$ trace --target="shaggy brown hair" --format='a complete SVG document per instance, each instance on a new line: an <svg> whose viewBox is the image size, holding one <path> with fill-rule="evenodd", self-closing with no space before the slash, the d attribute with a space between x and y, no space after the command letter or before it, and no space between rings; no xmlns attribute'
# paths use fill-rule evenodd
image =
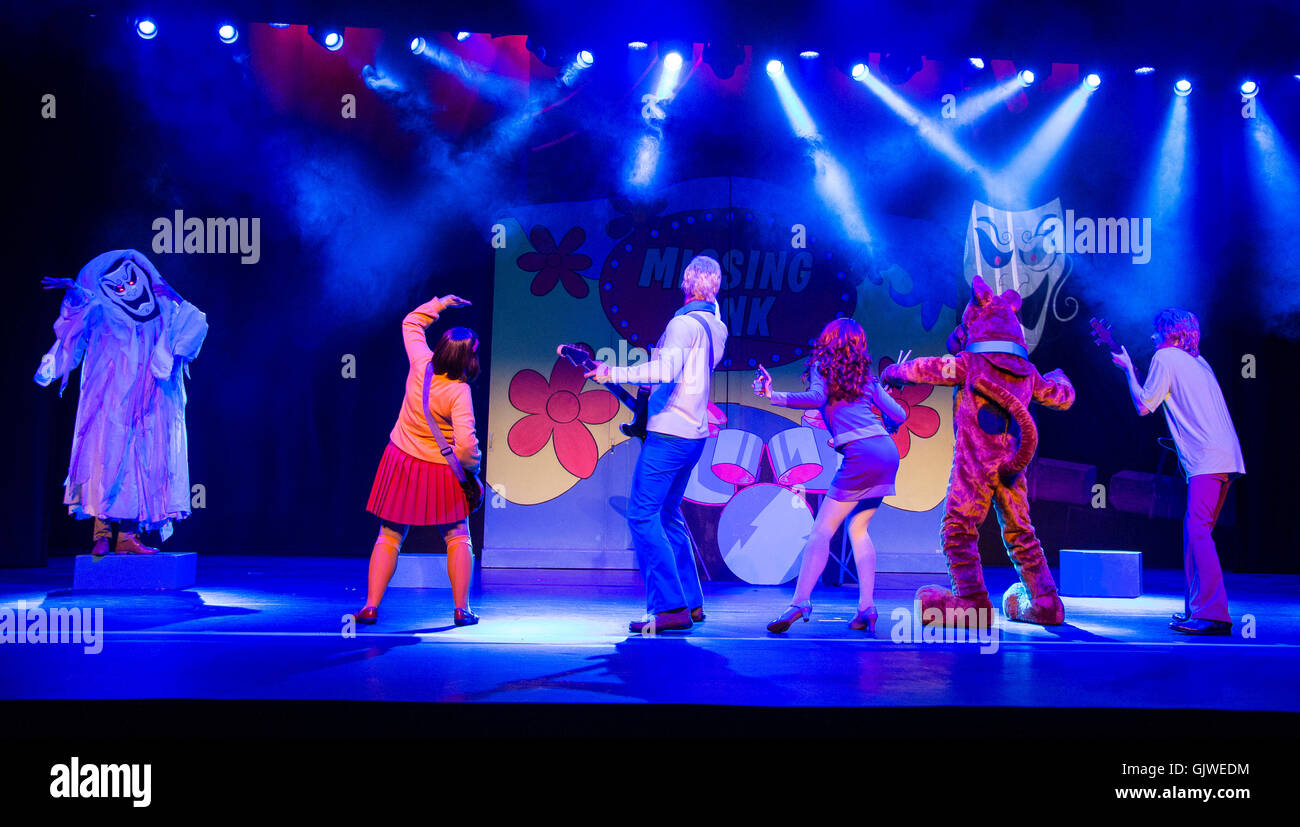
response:
<svg viewBox="0 0 1300 827"><path fill-rule="evenodd" d="M446 375L450 380L472 382L477 378L480 368L476 351L479 341L472 330L462 327L453 327L443 332L433 352L434 373Z"/></svg>
<svg viewBox="0 0 1300 827"><path fill-rule="evenodd" d="M869 351L867 337L862 326L851 318L838 318L827 324L817 338L804 375L805 381L809 380L811 368L815 366L826 382L828 398L832 400L855 401L863 396L874 379L871 369L872 361Z"/></svg>

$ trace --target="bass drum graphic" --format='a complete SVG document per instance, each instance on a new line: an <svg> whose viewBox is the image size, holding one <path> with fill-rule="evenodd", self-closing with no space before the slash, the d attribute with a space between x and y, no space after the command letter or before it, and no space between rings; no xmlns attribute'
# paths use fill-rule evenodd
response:
<svg viewBox="0 0 1300 827"><path fill-rule="evenodd" d="M719 518L717 534L719 550L728 568L741 580L755 585L778 585L792 580L798 573L801 552L814 524L813 512L804 498L785 486L768 483L760 483L739 490L725 506Z"/></svg>

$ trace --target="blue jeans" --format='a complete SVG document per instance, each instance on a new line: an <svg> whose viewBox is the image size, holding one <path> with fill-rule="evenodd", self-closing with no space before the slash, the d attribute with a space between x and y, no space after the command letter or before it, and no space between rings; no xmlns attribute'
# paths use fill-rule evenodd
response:
<svg viewBox="0 0 1300 827"><path fill-rule="evenodd" d="M690 536L681 508L681 501L691 474L705 447L706 439L688 439L651 432L642 447L635 469L627 516L639 565L647 585L647 608L650 613L702 606L703 597Z"/></svg>

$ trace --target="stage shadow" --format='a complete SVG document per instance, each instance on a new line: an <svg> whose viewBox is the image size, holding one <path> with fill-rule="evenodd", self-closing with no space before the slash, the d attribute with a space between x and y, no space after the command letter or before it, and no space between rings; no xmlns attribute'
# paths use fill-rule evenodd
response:
<svg viewBox="0 0 1300 827"><path fill-rule="evenodd" d="M697 645L682 637L643 638L638 636L616 643L612 652L587 658L587 665L536 677L508 681L488 690L462 695L457 700L473 701L536 690L587 692L657 703L762 703L761 698L772 697L772 687L768 681L739 674L732 670L726 657L701 645Z"/></svg>
<svg viewBox="0 0 1300 827"><path fill-rule="evenodd" d="M221 617L257 614L258 610L241 607L207 604L199 593L186 590L175 591L135 592L110 591L98 592L62 590L48 593L40 605L44 610L65 609L103 609L106 626L115 631L132 631L163 627L195 620L206 620Z"/></svg>

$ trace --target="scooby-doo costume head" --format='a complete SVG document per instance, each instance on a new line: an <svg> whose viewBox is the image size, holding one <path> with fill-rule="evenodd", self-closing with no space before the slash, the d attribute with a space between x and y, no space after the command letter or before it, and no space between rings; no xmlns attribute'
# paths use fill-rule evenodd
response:
<svg viewBox="0 0 1300 827"><path fill-rule="evenodd" d="M1042 376L1030 361L1017 314L1022 300L1014 289L997 295L977 276L960 324L947 341L951 355L918 359L889 366L881 378L895 385L906 382L960 386L955 403L956 440L942 533L952 587L926 586L917 592L925 624L987 626L992 618L992 605L984 581L978 546L978 531L992 504L1000 517L1007 551L1021 578L1003 596L1003 612L1011 620L1047 625L1062 624L1065 611L1030 519L1024 470L1037 448L1037 428L1027 409L1031 401L1064 411L1074 402L1074 388L1059 369Z"/></svg>

